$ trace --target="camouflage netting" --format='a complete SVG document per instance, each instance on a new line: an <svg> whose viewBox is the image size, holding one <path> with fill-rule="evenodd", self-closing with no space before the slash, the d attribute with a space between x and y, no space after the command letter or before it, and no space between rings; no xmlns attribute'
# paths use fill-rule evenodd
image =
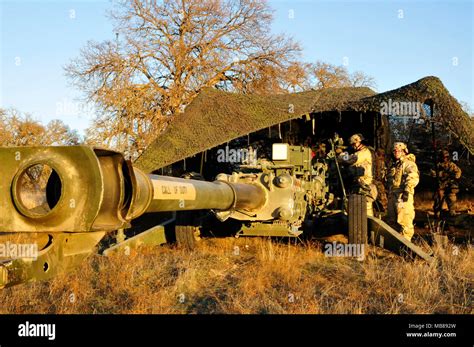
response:
<svg viewBox="0 0 474 347"><path fill-rule="evenodd" d="M155 170L252 132L315 112L338 110L343 110L353 101L376 94L368 88L339 88L269 96L251 95L246 95L224 92L209 88L202 91L186 109L184 113L177 116L170 124L164 133L156 139L142 155L136 160L135 165L147 172Z"/></svg>
<svg viewBox="0 0 474 347"><path fill-rule="evenodd" d="M444 86L440 79L436 77L429 76L397 89L378 94L355 102L351 107L355 110L363 112L372 111L380 112L382 102L388 102L389 100L403 102L415 102L424 103L434 106L433 120L438 124L448 131L464 146L474 155L474 132L473 123L467 113L463 111L461 106L457 100L452 96Z"/></svg>
<svg viewBox="0 0 474 347"><path fill-rule="evenodd" d="M137 160L134 164L148 173L155 170L252 132L293 119L300 118L306 114L333 111L380 112L382 101L407 101L434 104L434 119L454 135L456 139L474 155L474 133L471 120L454 97L452 97L437 77L427 77L395 90L377 94L368 88L331 88L299 93L275 95L271 96L245 95L224 92L209 88L202 91L186 109L184 113L176 116L163 134L159 136Z"/></svg>

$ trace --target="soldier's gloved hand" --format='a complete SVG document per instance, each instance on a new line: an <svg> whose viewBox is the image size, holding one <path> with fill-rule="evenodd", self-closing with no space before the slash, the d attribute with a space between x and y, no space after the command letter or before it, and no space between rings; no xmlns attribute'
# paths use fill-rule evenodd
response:
<svg viewBox="0 0 474 347"><path fill-rule="evenodd" d="M409 197L409 193L408 191L404 191L402 194L401 199L403 202L407 202Z"/></svg>

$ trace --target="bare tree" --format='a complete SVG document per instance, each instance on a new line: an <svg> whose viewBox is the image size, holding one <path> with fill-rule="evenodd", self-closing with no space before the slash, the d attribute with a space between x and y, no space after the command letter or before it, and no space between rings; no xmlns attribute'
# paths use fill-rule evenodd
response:
<svg viewBox="0 0 474 347"><path fill-rule="evenodd" d="M20 146L43 145L75 145L80 143L80 138L76 131L72 131L69 127L59 120L54 120L50 122L45 126L33 119L30 115L21 113L15 109L0 109L0 145L5 146Z"/></svg>
<svg viewBox="0 0 474 347"><path fill-rule="evenodd" d="M466 112L472 120L474 117L474 111L470 104L468 102L464 101L459 101L464 112Z"/></svg>
<svg viewBox="0 0 474 347"><path fill-rule="evenodd" d="M376 88L376 83L374 78L365 74L365 73L360 71L356 71L350 75L350 79L352 87L361 87Z"/></svg>
<svg viewBox="0 0 474 347"><path fill-rule="evenodd" d="M312 83L316 89L327 88L350 87L369 87L373 88L376 86L373 78L358 70L351 75L345 66L339 66L319 61L310 66L312 76L316 80Z"/></svg>
<svg viewBox="0 0 474 347"><path fill-rule="evenodd" d="M111 13L118 36L116 42L108 41L99 43L89 42L78 57L66 67L67 74L78 87L85 91L88 98L97 103L104 112L95 122L90 134L95 140L105 140L107 144L137 154L163 129L170 117L178 114L205 86L244 92L282 92L288 86L296 90L303 87L303 79L295 77L291 70L297 70L296 58L300 51L299 46L287 37L269 34L273 14L266 2L255 0L166 0L162 2L131 0L121 0Z"/></svg>
<svg viewBox="0 0 474 347"><path fill-rule="evenodd" d="M309 64L295 61L290 63L286 66L281 66L274 64L267 64L260 62L246 66L246 68L233 78L232 90L242 93L263 94L277 94L291 92L297 92L311 89L309 74Z"/></svg>

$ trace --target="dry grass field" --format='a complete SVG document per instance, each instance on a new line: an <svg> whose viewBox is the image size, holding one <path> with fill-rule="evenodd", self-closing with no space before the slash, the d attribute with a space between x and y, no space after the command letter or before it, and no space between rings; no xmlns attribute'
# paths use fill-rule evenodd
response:
<svg viewBox="0 0 474 347"><path fill-rule="evenodd" d="M155 314L218 313L240 314L255 313L281 314L286 313L378 313L382 314L413 313L474 313L474 248L469 245L450 245L438 250L438 264L430 266L419 260L404 259L379 249L371 248L364 262L349 258L325 257L321 243L297 244L258 238L222 238L218 239L204 239L197 250L191 252L169 246L137 249L128 254L116 254L111 257L91 256L82 266L72 273L62 275L46 282L30 283L0 290L0 314L17 313L151 313Z"/></svg>

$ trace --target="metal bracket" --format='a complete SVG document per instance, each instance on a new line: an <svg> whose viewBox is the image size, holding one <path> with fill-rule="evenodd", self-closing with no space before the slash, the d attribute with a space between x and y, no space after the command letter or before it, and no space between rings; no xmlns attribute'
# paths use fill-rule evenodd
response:
<svg viewBox="0 0 474 347"><path fill-rule="evenodd" d="M95 247L105 235L105 232L89 232L85 233L49 233L50 240L46 246L38 252L36 259L30 258L22 258L7 260L0 263L0 288L8 287L14 285L32 281L49 279L62 272L71 270L80 265L85 258L95 251Z"/></svg>
<svg viewBox="0 0 474 347"><path fill-rule="evenodd" d="M406 239L398 232L383 221L373 216L368 216L368 224L370 236L370 240L372 244L376 245L400 255L408 253L419 257L431 264L435 262L435 258L431 255L422 250L422 249Z"/></svg>
<svg viewBox="0 0 474 347"><path fill-rule="evenodd" d="M122 251L123 252L129 252L131 248L132 250L142 245L146 245L151 246L159 245L167 243L165 232L165 226L175 221L175 216L159 225L153 227L130 238L104 250L102 254L108 256L114 253Z"/></svg>

